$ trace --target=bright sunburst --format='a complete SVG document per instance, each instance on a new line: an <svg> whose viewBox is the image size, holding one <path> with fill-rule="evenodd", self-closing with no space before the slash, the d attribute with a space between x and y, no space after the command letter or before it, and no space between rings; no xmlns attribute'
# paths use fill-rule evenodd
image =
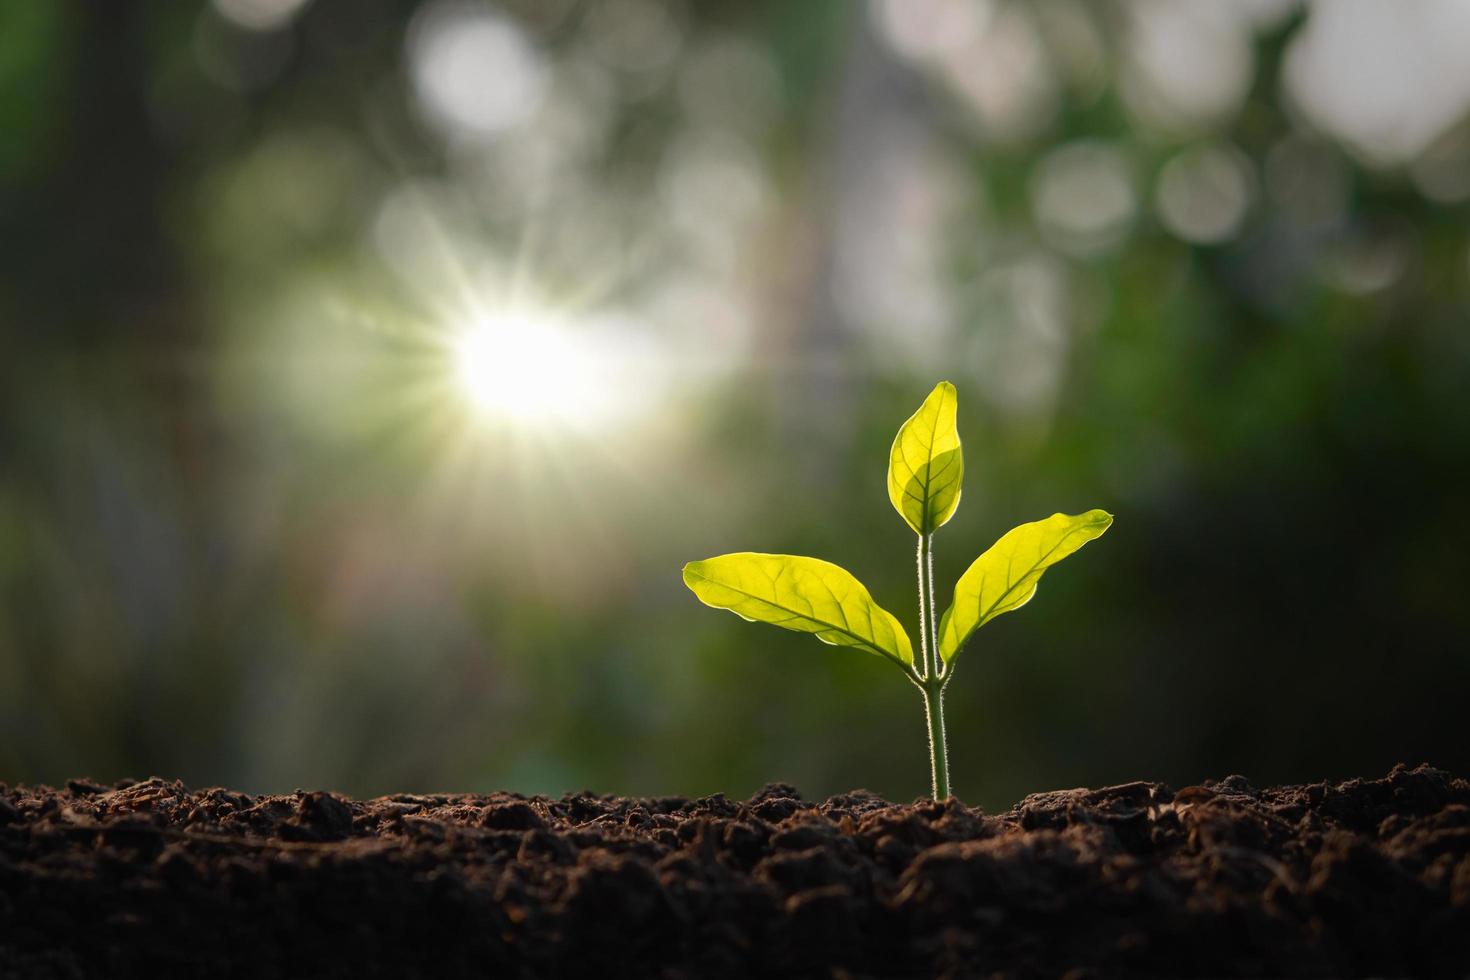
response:
<svg viewBox="0 0 1470 980"><path fill-rule="evenodd" d="M612 421L619 415L626 392L618 371L619 352L608 349L598 330L584 324L576 330L553 314L518 311L480 316L463 329L453 341L456 378L462 392L477 413L488 420L511 423L523 428L559 424L590 428Z"/></svg>
<svg viewBox="0 0 1470 980"><path fill-rule="evenodd" d="M483 317L466 328L455 341L455 365L459 383L475 409L487 415L521 421L534 421L557 413L559 390L558 378L567 376L577 360L575 346L565 343L549 321L520 313Z"/></svg>

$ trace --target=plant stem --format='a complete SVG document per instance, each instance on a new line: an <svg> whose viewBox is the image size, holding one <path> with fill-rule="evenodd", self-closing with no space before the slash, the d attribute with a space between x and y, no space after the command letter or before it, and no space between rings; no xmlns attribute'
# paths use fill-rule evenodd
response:
<svg viewBox="0 0 1470 980"><path fill-rule="evenodd" d="M939 652L937 638L937 624L934 589L933 554L933 534L919 535L918 552L916 558L919 583L919 600L922 676L927 679L937 679L941 676Z"/></svg>
<svg viewBox="0 0 1470 980"><path fill-rule="evenodd" d="M948 799L950 794L946 737L943 713L943 684L927 684L922 688L929 734L931 763L931 787L933 799L937 801Z"/></svg>
<svg viewBox="0 0 1470 980"><path fill-rule="evenodd" d="M929 677L940 678L943 673L938 639L937 612L935 591L934 574L933 533L927 536L926 561L928 612L929 648L932 661Z"/></svg>
<svg viewBox="0 0 1470 980"><path fill-rule="evenodd" d="M949 798L949 785L946 735L943 716L943 681L938 643L934 583L932 534L920 534L916 559L918 568L921 653L920 689L923 695L928 728L931 763L931 790L934 799L941 800Z"/></svg>
<svg viewBox="0 0 1470 980"><path fill-rule="evenodd" d="M918 587L918 601L920 617L919 628L921 647L917 671L920 678L926 681L931 675L929 666L928 639L930 635L926 618L929 604L926 600L927 587L925 569L929 538L924 534L919 535L916 560Z"/></svg>

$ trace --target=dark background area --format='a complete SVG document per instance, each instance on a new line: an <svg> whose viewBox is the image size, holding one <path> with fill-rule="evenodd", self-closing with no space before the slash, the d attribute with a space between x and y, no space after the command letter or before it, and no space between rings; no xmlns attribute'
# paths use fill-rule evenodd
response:
<svg viewBox="0 0 1470 980"><path fill-rule="evenodd" d="M1470 683L1470 74L1464 4L1067 2L804 2L216 0L213 4L24 0L0 8L0 780L161 775L255 791L521 790L748 795L765 780L788 779L814 798L860 785L905 800L929 785L922 710L913 690L876 659L702 608L678 580L683 561L736 550L807 553L843 564L913 629L913 538L886 500L884 469L893 432L941 377L957 384L967 466L963 504L935 542L942 597L974 556L1015 523L1102 506L1117 516L1109 535L1049 574L1031 606L980 631L947 696L953 788L967 802L1001 806L1029 791L1146 778L1186 784L1239 771L1259 783L1380 774L1400 760L1470 771L1464 712ZM489 362L467 370L462 337L491 325Z"/></svg>

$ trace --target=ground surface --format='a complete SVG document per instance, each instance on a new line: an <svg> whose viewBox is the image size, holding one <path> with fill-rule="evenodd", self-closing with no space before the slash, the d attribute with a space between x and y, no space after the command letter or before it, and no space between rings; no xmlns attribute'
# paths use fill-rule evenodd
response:
<svg viewBox="0 0 1470 980"><path fill-rule="evenodd" d="M1433 769L1398 767L1384 779L1256 790L1239 777L1178 790L1150 782L1034 795L996 816L957 803L894 805L861 791L811 804L786 785L770 785L750 801L438 795L354 801L319 793L258 797L155 779L106 787L76 780L63 789L0 786L0 976L602 977L1116 975L1470 975L1470 783Z"/></svg>

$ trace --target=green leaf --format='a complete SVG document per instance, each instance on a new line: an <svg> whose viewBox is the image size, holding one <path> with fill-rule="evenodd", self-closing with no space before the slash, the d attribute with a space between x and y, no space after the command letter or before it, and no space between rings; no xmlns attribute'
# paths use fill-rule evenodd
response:
<svg viewBox="0 0 1470 980"><path fill-rule="evenodd" d="M901 426L891 448L888 476L888 489L891 502L912 529L920 535L930 534L949 520L959 504L963 474L963 459L956 421L957 393L953 385L946 381L938 384L914 415Z"/></svg>
<svg viewBox="0 0 1470 980"><path fill-rule="evenodd" d="M851 574L835 564L807 557L753 553L736 553L688 563L683 570L683 581L704 604L732 611L750 621L758 621L813 635L827 644L860 648L907 666L913 663L912 643L897 618L876 604L865 587Z"/></svg>
<svg viewBox="0 0 1470 980"><path fill-rule="evenodd" d="M1044 520L1021 525L1008 532L974 562L956 584L953 603L943 615L939 629L940 654L946 663L953 659L978 628L997 616L1021 607L1034 596L1040 578L1047 568L1079 550L1085 544L1103 534L1114 520L1106 511L1095 509L1076 516L1057 514Z"/></svg>

